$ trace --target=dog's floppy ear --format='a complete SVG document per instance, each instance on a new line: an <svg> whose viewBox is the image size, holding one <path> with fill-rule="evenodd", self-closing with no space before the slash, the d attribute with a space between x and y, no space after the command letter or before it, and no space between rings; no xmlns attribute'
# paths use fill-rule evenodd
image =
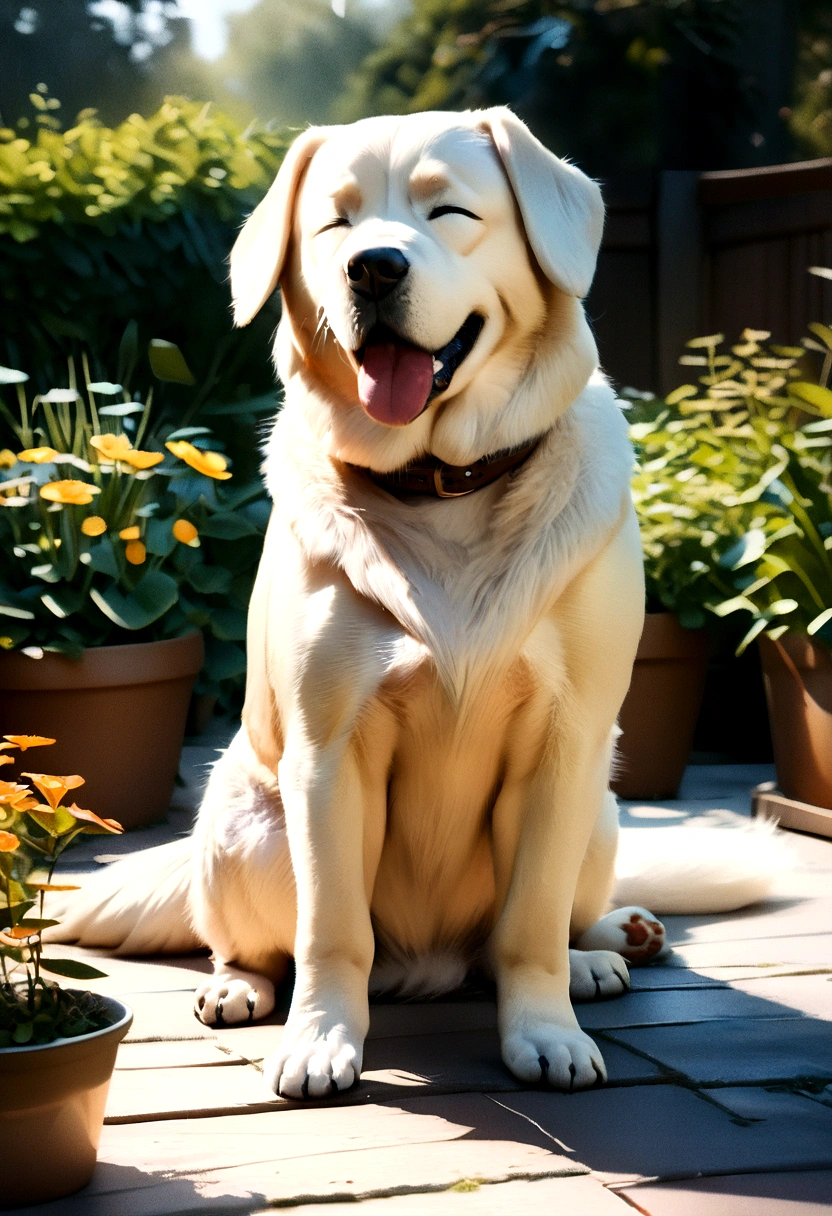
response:
<svg viewBox="0 0 832 1216"><path fill-rule="evenodd" d="M251 321L274 290L282 273L292 226L295 198L301 177L312 156L329 135L330 128L312 127L298 136L287 152L276 178L266 195L243 225L231 252L230 265L235 325L244 326Z"/></svg>
<svg viewBox="0 0 832 1216"><path fill-rule="evenodd" d="M530 245L545 276L567 293L580 298L588 293L592 280L603 229L604 207L599 186L576 167L560 159L543 146L520 119L505 107L496 107L479 113L480 125L490 134L515 194Z"/></svg>

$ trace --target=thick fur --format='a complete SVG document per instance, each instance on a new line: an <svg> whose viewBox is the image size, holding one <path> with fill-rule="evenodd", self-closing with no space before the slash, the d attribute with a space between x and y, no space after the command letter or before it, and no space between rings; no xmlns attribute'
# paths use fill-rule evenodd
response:
<svg viewBox="0 0 832 1216"><path fill-rule="evenodd" d="M236 1021L268 1014L289 955L297 962L294 998L280 1048L265 1071L275 1090L291 1097L319 1096L351 1085L360 1072L369 987L412 995L456 986L474 964L496 980L503 1059L519 1078L568 1089L591 1085L605 1073L598 1047L578 1027L569 1000L620 993L627 985L626 963L653 957L665 946L662 925L634 900L639 883L630 875L626 909L610 917L619 817L608 787L616 718L628 685L643 618L642 550L628 488L632 459L622 414L604 377L579 299L589 288L604 218L598 186L544 149L508 110L424 115L308 130L293 145L273 188L244 227L231 258L237 322L246 324L279 282L284 300L275 353L287 401L269 442L265 473L275 506L249 613L247 694L242 730L212 772L193 838L104 875L105 900L90 892L62 933L122 949L165 949L203 941L214 951L217 975L197 993L197 1011L204 1021ZM360 348L378 322L426 352L441 350L474 312L484 321L478 339L446 389L408 426L384 426L360 406L357 386ZM458 465L538 437L538 448L517 473L459 500L401 500L378 488L360 469L390 471L427 452ZM382 301L358 298L345 274L349 257L368 248L395 246L411 264L405 282ZM663 900L693 904L710 878L731 869L723 863L688 873L682 890L669 870L649 888ZM762 893L766 879L745 867L721 884L716 907ZM135 895L152 865L156 904Z"/></svg>

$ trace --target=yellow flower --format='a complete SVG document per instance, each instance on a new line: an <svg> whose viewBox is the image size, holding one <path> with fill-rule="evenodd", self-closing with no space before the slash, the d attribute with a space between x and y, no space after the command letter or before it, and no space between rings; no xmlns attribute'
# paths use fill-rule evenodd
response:
<svg viewBox="0 0 832 1216"><path fill-rule="evenodd" d="M40 488L40 497L54 502L70 505L87 505L92 501L93 495L100 493L99 488L87 482L76 480L62 480L64 481L48 482Z"/></svg>
<svg viewBox="0 0 832 1216"><path fill-rule="evenodd" d="M196 471L202 474L218 480L230 479L231 474L226 471L227 463L226 458L220 453L208 451L202 451L186 441L174 441L166 443L167 449L176 457L182 460Z"/></svg>
<svg viewBox="0 0 832 1216"><path fill-rule="evenodd" d="M7 734L2 737L8 742L0 745L0 749L6 750L9 747L16 747L23 751L32 747L50 745L54 744L56 740L48 737L24 735L15 735Z"/></svg>
<svg viewBox="0 0 832 1216"><path fill-rule="evenodd" d="M20 775L30 778L46 799L49 805L53 810L58 807L62 799L69 790L77 788L86 783L84 779L78 775L72 775L60 777L52 775L26 772Z"/></svg>
<svg viewBox="0 0 832 1216"><path fill-rule="evenodd" d="M124 434L115 435L109 434L91 436L90 443L99 453L99 457L104 457L107 461L125 460L132 449L132 445L128 437Z"/></svg>
<svg viewBox="0 0 832 1216"><path fill-rule="evenodd" d="M17 454L17 459L23 462L40 464L50 462L59 454L55 449L45 446L35 448L27 449Z"/></svg>
<svg viewBox="0 0 832 1216"><path fill-rule="evenodd" d="M8 636L0 636L0 648L6 650L11 650L14 646L14 642L12 638Z"/></svg>
<svg viewBox="0 0 832 1216"><path fill-rule="evenodd" d="M133 525L120 530L119 535L120 538L126 541L138 540L140 537L140 526Z"/></svg>
<svg viewBox="0 0 832 1216"><path fill-rule="evenodd" d="M137 450L132 450L121 458L121 459L138 470L144 470L155 466L164 460L164 454L160 453Z"/></svg>
<svg viewBox="0 0 832 1216"><path fill-rule="evenodd" d="M10 832L4 831L0 831L0 852L11 852L15 850L19 847L20 842L16 835Z"/></svg>
<svg viewBox="0 0 832 1216"><path fill-rule="evenodd" d="M196 528L190 521L183 519L177 519L173 525L172 530L174 537L180 542L187 545L191 545L198 537L198 532Z"/></svg>
<svg viewBox="0 0 832 1216"><path fill-rule="evenodd" d="M81 525L81 532L85 535L91 537L95 537L104 533L107 527L106 522L101 516L93 515L84 519Z"/></svg>
<svg viewBox="0 0 832 1216"><path fill-rule="evenodd" d="M163 453L158 453L134 450L128 437L123 433L118 435L108 434L93 436L90 441L91 445L99 452L99 456L109 461L120 461L128 464L138 470L148 469L160 463L164 458Z"/></svg>
<svg viewBox="0 0 832 1216"><path fill-rule="evenodd" d="M130 540L126 546L125 551L125 557L128 562L133 565L139 565L143 564L146 558L146 546L139 540Z"/></svg>
<svg viewBox="0 0 832 1216"><path fill-rule="evenodd" d="M18 458L15 453L8 449L2 449L0 452L0 468L12 468L17 462Z"/></svg>

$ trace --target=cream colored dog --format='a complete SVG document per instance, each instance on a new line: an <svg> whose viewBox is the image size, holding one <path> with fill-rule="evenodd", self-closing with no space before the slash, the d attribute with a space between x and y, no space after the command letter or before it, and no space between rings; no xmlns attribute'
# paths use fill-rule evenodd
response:
<svg viewBox="0 0 832 1216"><path fill-rule="evenodd" d="M287 401L269 442L265 474L275 504L249 614L247 693L242 730L212 772L193 841L140 857L146 890L140 911L113 897L85 907L64 934L129 950L211 945L217 973L197 994L201 1020L227 1024L267 1015L289 956L297 963L294 997L280 1047L265 1071L276 1092L296 1098L346 1089L359 1077L368 1019L368 986L411 994L452 989L476 963L496 979L503 1060L519 1079L566 1089L589 1086L605 1076L600 1050L578 1026L569 998L621 993L629 984L625 959L654 956L663 946L663 927L639 907L609 916L618 829L617 808L608 786L615 728L642 627L644 595L640 541L629 490L632 457L622 413L603 375L580 300L591 286L604 211L597 184L547 151L508 110L369 119L348 127L309 129L291 147L273 188L245 225L232 254L232 283L237 323L247 324L279 283L284 301L275 354ZM434 495L413 493L405 471L396 493L387 474L432 457ZM514 469L491 481L483 458L504 459ZM450 498L447 486L468 475L482 487Z"/></svg>

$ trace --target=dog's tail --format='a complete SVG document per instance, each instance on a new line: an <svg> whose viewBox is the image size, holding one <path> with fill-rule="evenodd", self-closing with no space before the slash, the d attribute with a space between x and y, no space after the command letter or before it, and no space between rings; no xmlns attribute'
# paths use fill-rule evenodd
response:
<svg viewBox="0 0 832 1216"><path fill-rule="evenodd" d="M75 942L83 946L112 949L121 954L170 954L187 953L205 944L193 928L190 913L190 896L192 840L190 836L164 845L144 850L111 863L98 873L79 876L80 891L48 894L45 912L62 923L44 932L44 941Z"/></svg>
<svg viewBox="0 0 832 1216"><path fill-rule="evenodd" d="M764 899L770 892L778 876L794 864L791 849L773 820L750 820L722 825L680 826L657 828L623 828L620 834L613 902L616 907L635 905L648 908L654 914L713 914L732 911Z"/></svg>

